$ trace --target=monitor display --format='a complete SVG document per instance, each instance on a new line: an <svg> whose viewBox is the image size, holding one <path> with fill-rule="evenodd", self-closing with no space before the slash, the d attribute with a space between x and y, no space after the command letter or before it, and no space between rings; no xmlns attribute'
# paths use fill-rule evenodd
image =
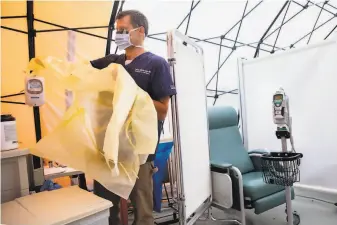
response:
<svg viewBox="0 0 337 225"><path fill-rule="evenodd" d="M283 95L281 94L276 94L278 95L274 95L274 100L283 100Z"/></svg>

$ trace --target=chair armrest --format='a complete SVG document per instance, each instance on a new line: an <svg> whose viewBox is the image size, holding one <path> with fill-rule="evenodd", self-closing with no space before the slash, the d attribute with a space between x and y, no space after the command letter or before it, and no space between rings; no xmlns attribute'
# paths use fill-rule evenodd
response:
<svg viewBox="0 0 337 225"><path fill-rule="evenodd" d="M248 151L248 153L255 169L255 171L262 171L261 164L261 156L266 153L269 153L270 151L266 149L255 149Z"/></svg>
<svg viewBox="0 0 337 225"><path fill-rule="evenodd" d="M254 150L249 150L248 153L250 155L254 155L252 154L257 155L261 155L267 153L271 152L270 151L266 149L252 149Z"/></svg>
<svg viewBox="0 0 337 225"><path fill-rule="evenodd" d="M223 162L221 162L211 161L211 171L214 172L227 173L230 168L231 170L232 164Z"/></svg>

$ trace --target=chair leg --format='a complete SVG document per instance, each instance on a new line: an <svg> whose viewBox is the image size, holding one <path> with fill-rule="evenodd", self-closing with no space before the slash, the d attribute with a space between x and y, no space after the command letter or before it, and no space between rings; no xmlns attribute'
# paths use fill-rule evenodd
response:
<svg viewBox="0 0 337 225"><path fill-rule="evenodd" d="M211 213L210 218L212 221L226 222L231 223L235 223L240 225L244 225L239 221L234 219L218 219L214 218L212 214Z"/></svg>
<svg viewBox="0 0 337 225"><path fill-rule="evenodd" d="M199 220L204 221L210 220L213 221L225 222L226 224L226 222L231 223L235 223L241 225L243 224L239 221L234 219L218 219L214 217L213 217L212 213L212 209L210 207L207 211L207 215L205 219L200 219L199 217Z"/></svg>
<svg viewBox="0 0 337 225"><path fill-rule="evenodd" d="M229 169L233 171L235 176L238 181L239 185L240 207L240 213L241 221L234 219L230 220L226 219L218 219L213 217L211 213L210 218L210 219L214 221L227 222L232 222L242 225L246 225L246 219L245 208L244 199L243 184L243 180L242 175L239 169L235 167L232 167ZM217 208L222 209L222 206L217 207L215 206Z"/></svg>
<svg viewBox="0 0 337 225"><path fill-rule="evenodd" d="M243 182L242 175L239 169L235 167L230 168L234 171L237 176L239 183L239 187L240 201L241 217L241 223L242 225L246 225L246 221L245 208L244 199L243 186Z"/></svg>
<svg viewBox="0 0 337 225"><path fill-rule="evenodd" d="M241 225L246 225L245 209L244 205L244 201L243 188L242 177L241 173L237 168L233 167L232 169L234 170L238 177L239 183L240 201L241 219L241 221L234 219L220 219L216 218L211 214L213 213L209 213L209 217L212 221L216 221L228 223L235 223Z"/></svg>

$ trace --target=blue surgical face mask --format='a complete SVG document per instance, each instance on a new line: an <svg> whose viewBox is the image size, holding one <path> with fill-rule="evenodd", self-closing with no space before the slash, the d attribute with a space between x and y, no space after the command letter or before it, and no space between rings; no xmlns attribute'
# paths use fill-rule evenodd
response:
<svg viewBox="0 0 337 225"><path fill-rule="evenodd" d="M131 30L127 33L116 33L115 38L115 42L119 50L124 50L129 47L131 46L143 48L143 46L139 45L133 45L131 42L130 37L130 33L138 29L139 28L136 28Z"/></svg>

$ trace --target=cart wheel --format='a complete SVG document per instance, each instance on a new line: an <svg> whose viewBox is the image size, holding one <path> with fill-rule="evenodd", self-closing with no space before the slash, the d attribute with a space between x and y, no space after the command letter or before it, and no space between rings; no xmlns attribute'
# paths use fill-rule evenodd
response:
<svg viewBox="0 0 337 225"><path fill-rule="evenodd" d="M300 223L300 218L299 214L296 213L298 212L293 212L293 224L295 225L299 225ZM288 222L288 215L286 219Z"/></svg>

